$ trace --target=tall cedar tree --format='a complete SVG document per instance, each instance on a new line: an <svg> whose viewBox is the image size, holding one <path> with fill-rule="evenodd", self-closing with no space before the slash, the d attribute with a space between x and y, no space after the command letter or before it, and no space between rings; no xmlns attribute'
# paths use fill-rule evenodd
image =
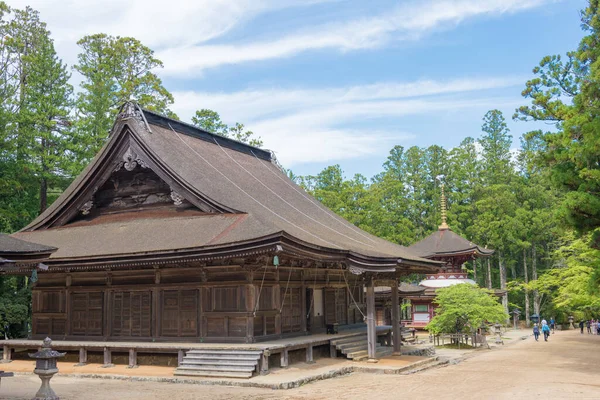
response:
<svg viewBox="0 0 600 400"><path fill-rule="evenodd" d="M162 62L154 57L154 52L136 39L129 37L116 37L104 34L97 34L83 37L78 43L82 50L78 57L78 62L73 68L83 76L81 90L76 100L78 117L77 128L77 139L73 145L79 159L78 170L86 165L97 152L107 138L119 108L124 102L133 100L145 108L172 117L177 116L168 109L174 100L172 94L165 89L159 77L152 71L163 66Z"/></svg>

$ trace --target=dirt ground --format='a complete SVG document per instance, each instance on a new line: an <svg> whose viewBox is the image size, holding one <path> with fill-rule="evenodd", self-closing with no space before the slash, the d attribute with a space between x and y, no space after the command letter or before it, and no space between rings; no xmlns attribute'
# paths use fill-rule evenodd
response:
<svg viewBox="0 0 600 400"><path fill-rule="evenodd" d="M79 399L95 400L100 399L167 399L172 400L195 399L290 399L375 399L380 400L406 398L415 399L523 399L542 398L565 399L600 399L600 335L580 335L578 331L563 331L551 336L548 342L536 342L531 338L498 350L482 351L458 364L410 375L389 375L356 373L342 377L309 384L297 389L281 391L277 390L184 384L88 379L63 376L57 376L52 381L52 386L62 400ZM31 399L39 386L39 378L29 375L3 379L0 394L0 399Z"/></svg>

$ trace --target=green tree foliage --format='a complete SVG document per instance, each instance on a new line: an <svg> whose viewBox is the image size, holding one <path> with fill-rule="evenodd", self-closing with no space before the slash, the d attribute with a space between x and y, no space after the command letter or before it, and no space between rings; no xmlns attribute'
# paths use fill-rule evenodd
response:
<svg viewBox="0 0 600 400"><path fill-rule="evenodd" d="M461 332L466 333L472 333L485 322L490 323L502 323L509 317L501 306L489 291L470 284L459 284L436 290L436 299L437 307L435 316L426 327L433 334Z"/></svg>
<svg viewBox="0 0 600 400"><path fill-rule="evenodd" d="M544 151L540 154L542 162L551 165L552 179L560 187L566 190L566 195L561 208L562 214L567 222L580 232L594 232L595 247L600 246L600 164L598 160L600 141L600 110L597 105L597 99L600 92L600 1L590 0L587 8L582 11L581 16L582 27L587 34L581 41L577 50L567 53L565 60L558 55L544 57L540 63L533 71L536 77L527 82L523 96L531 101L531 105L519 107L515 115L515 119L545 121L554 123L557 130L553 132L537 132L533 134L538 136L544 146Z"/></svg>
<svg viewBox="0 0 600 400"><path fill-rule="evenodd" d="M20 228L48 206L48 189L65 187L69 178L65 171L69 169L70 159L67 154L67 149L72 137L70 114L72 103L72 88L68 81L70 77L66 67L58 57L46 26L40 19L38 12L28 7L23 10L13 10L1 5L0 34L2 42L0 53L0 95L2 99L0 107L0 135L2 139L0 150L0 209L9 229Z"/></svg>
<svg viewBox="0 0 600 400"><path fill-rule="evenodd" d="M234 126L229 126L222 121L220 115L215 111L207 109L196 110L195 114L192 118L192 123L196 126L207 131L245 143L253 146L260 147L264 144L260 137L255 136L254 132L245 129L244 124L236 122Z"/></svg>
<svg viewBox="0 0 600 400"><path fill-rule="evenodd" d="M81 90L77 97L77 130L76 153L80 162L79 169L89 162L106 140L120 105L127 101L134 100L144 108L173 117L177 117L168 109L174 100L170 92L165 89L161 80L153 71L163 66L162 62L154 57L154 52L135 38L112 36L101 33L87 36L78 41L81 51L74 69L82 75Z"/></svg>

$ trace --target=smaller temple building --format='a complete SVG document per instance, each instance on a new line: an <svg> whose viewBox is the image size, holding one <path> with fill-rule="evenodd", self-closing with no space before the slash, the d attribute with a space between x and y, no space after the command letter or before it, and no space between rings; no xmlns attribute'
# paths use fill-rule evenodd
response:
<svg viewBox="0 0 600 400"><path fill-rule="evenodd" d="M437 273L428 275L417 285L407 285L399 287L399 294L405 305L402 313L403 317L402 322L405 326L419 328L426 326L435 314L435 305L434 301L437 289L462 283L477 284L474 280L468 278L468 273L461 268L464 263L478 258L490 257L495 251L480 246L462 237L451 230L447 223L446 206L446 198L442 187L441 206L442 222L437 231L418 242L408 247L409 251L423 258L444 262L445 266Z"/></svg>

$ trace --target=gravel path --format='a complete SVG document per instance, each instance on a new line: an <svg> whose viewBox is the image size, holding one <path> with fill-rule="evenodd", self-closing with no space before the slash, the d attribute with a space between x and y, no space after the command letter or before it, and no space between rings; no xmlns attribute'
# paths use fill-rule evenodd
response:
<svg viewBox="0 0 600 400"><path fill-rule="evenodd" d="M351 375L310 384L297 389L282 391L248 388L145 382L117 381L101 379L86 379L58 376L52 380L52 386L63 400L80 399L94 400L99 399L165 399L172 400L195 399L314 399L375 399L379 400L394 399L512 399L600 399L600 336L581 334L577 331L564 331L551 336L548 342L536 342L531 338L498 350L484 351L458 364L405 376L355 373ZM39 379L34 376L17 376L3 379L0 394L0 399L31 399L39 386Z"/></svg>

